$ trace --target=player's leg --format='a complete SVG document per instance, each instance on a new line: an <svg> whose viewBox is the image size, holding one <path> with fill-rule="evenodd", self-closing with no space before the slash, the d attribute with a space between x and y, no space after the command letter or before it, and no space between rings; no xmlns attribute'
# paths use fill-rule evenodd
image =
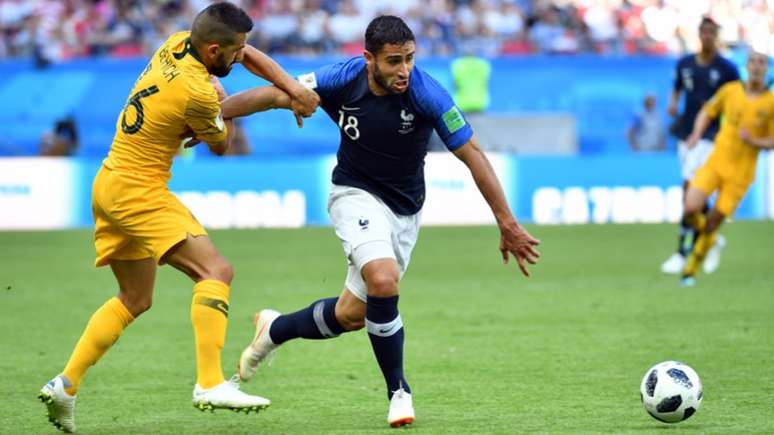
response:
<svg viewBox="0 0 774 435"><path fill-rule="evenodd" d="M711 141L703 139L692 149L688 149L684 141L678 141L678 153L681 169L681 174L683 178L683 193L684 203L687 196L690 183L701 166L705 163L712 151L712 145ZM698 234L691 223L684 218L680 222L677 251L662 264L661 268L663 273L677 274L681 272L685 264L686 260L698 238ZM702 212L707 212L706 205Z"/></svg>
<svg viewBox="0 0 774 435"><path fill-rule="evenodd" d="M223 376L221 364L221 353L224 343L227 326L230 286L233 276L233 269L229 262L219 253L209 238L205 235L196 236L189 233L184 240L175 244L162 255L160 262L169 264L188 275L194 282L191 310L191 320L194 331L196 352L197 382L194 389L193 398L194 406L202 410L221 408L236 410L256 411L269 406L270 401L261 397L246 394L238 390L238 381L226 381Z"/></svg>
<svg viewBox="0 0 774 435"><path fill-rule="evenodd" d="M65 390L70 394L76 393L87 370L98 361L117 340L129 324L141 314L150 308L155 277L156 267L155 261L151 258L137 260L111 260L110 265L119 286L119 292L117 296L108 300L93 314L75 348L63 372L64 377L71 385Z"/></svg>
<svg viewBox="0 0 774 435"><path fill-rule="evenodd" d="M697 188L691 186L685 196L684 205L683 220L689 224L694 231L701 235L706 227L706 217L703 211L707 201L708 194ZM695 272L691 272L696 266L695 259L692 254L693 249L688 256L682 270L681 281L682 285L691 287L694 283L694 278Z"/></svg>
<svg viewBox="0 0 774 435"><path fill-rule="evenodd" d="M711 249L717 244L718 230L727 217L732 215L738 205L744 196L749 186L750 182L739 182L736 180L725 179L721 181L721 185L714 208L710 212L704 222L698 222L703 225L702 230L699 238L686 264L683 275L687 277L692 277L696 275L698 268L705 259Z"/></svg>
<svg viewBox="0 0 774 435"><path fill-rule="evenodd" d="M669 258L662 263L661 270L663 273L674 274L678 274L684 266L685 260L690 251L687 244L687 240L693 230L687 221L684 218L679 221L678 242L676 251L672 253ZM689 169L688 164L688 157L689 151L684 141L680 140L677 144L678 158L683 179L683 201L685 200L690 179L693 175Z"/></svg>
<svg viewBox="0 0 774 435"><path fill-rule="evenodd" d="M189 276L194 282L190 316L194 331L196 350L197 384L203 388L210 388L224 382L221 364L221 353L224 343L227 325L230 287L233 276L233 270L229 262L221 256L209 238L205 235L193 236L189 234L186 239L169 250L162 258L162 262L167 263Z"/></svg>
<svg viewBox="0 0 774 435"><path fill-rule="evenodd" d="M111 260L110 264L119 285L119 295L108 300L93 314L75 347L62 374L46 384L41 391L41 399L47 404L50 422L69 433L75 431L74 416L74 408L76 393L88 369L95 364L113 345L132 321L150 307L155 275L156 265L152 258L140 260Z"/></svg>
<svg viewBox="0 0 774 435"><path fill-rule="evenodd" d="M283 315L273 310L264 309L255 315L255 335L250 345L246 347L242 353L238 366L240 377L244 380L251 379L260 363L281 344L296 338L319 339L332 338L344 332L363 328L365 315L366 286L360 275L360 269L353 264L353 252L355 248L373 239L390 240L389 227L381 205L373 196L363 190L342 186L333 186L329 199L329 211L336 233L340 238L349 263L348 272L345 288L340 297L317 300L310 305L298 311ZM358 222L366 222L366 231ZM375 225L374 220L384 223ZM364 215L370 218L363 220Z"/></svg>
<svg viewBox="0 0 774 435"><path fill-rule="evenodd" d="M58 428L70 432L75 431L74 416L75 395L87 370L99 360L115 342L132 320L148 308L150 303L156 266L149 252L136 243L110 220L102 205L112 202L114 196L123 194L123 190L110 180L110 173L102 168L95 179L93 195L93 205L95 224L95 246L97 257L95 264L99 267L110 263L119 285L119 294L106 302L91 316L82 335L76 345L62 374L56 377L41 389L40 398L46 403L49 419Z"/></svg>
<svg viewBox="0 0 774 435"><path fill-rule="evenodd" d="M344 289L341 296L317 300L303 309L284 315L272 309L264 309L257 313L254 318L255 332L253 340L242 352L238 365L238 372L242 380L246 381L252 378L260 364L282 344L288 341L299 338L317 340L333 338L343 333L361 329L364 325L365 311L365 303L353 296L349 290Z"/></svg>
<svg viewBox="0 0 774 435"><path fill-rule="evenodd" d="M398 310L400 269L397 261L392 258L380 258L367 263L361 270L368 289L366 308L366 326L374 354L384 377L390 402L387 421L393 428L412 423L415 418L410 386L405 378L403 363L404 331L402 319Z"/></svg>
<svg viewBox="0 0 774 435"><path fill-rule="evenodd" d="M717 231L727 216L721 212L717 208L712 208L700 225L703 225L703 229L700 233L690 255L687 260L683 273L683 278L690 277L694 277L698 271L698 269L711 249L716 243L717 235ZM704 213L700 215L704 218Z"/></svg>

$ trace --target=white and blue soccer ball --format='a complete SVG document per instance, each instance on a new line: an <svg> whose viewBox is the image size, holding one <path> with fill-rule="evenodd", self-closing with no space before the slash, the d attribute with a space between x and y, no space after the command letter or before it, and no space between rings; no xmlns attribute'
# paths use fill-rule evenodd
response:
<svg viewBox="0 0 774 435"><path fill-rule="evenodd" d="M663 422L674 423L687 419L697 411L701 404L703 396L702 384L698 375L692 368L682 362L672 361L665 361L655 365L646 372L642 380L640 389L642 402L645 409L651 416Z"/></svg>

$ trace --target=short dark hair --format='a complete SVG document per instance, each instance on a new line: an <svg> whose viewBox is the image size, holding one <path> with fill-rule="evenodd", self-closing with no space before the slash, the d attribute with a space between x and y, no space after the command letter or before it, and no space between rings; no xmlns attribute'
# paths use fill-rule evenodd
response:
<svg viewBox="0 0 774 435"><path fill-rule="evenodd" d="M414 33L411 30L401 18L390 15L383 15L375 18L370 22L366 30L365 37L365 46L366 50L375 55L387 44L402 45L409 41L415 41Z"/></svg>
<svg viewBox="0 0 774 435"><path fill-rule="evenodd" d="M715 20L708 16L704 16L701 21L699 27L700 28L706 25L709 25L713 27L717 30L721 27L720 26Z"/></svg>
<svg viewBox="0 0 774 435"><path fill-rule="evenodd" d="M202 10L195 18L191 28L191 39L194 44L207 43L217 43L223 45L233 44L236 40L236 33L246 33L252 30L253 26L253 21L240 7L228 2L215 3Z"/></svg>

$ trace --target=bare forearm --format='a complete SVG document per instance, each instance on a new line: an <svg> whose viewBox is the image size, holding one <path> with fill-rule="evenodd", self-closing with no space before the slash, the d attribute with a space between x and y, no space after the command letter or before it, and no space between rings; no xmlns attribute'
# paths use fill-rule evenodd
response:
<svg viewBox="0 0 774 435"><path fill-rule="evenodd" d="M774 148L774 137L767 137L765 138L757 138L759 139L750 138L746 141L750 144L756 147L764 149L770 149Z"/></svg>
<svg viewBox="0 0 774 435"><path fill-rule="evenodd" d="M296 94L302 91L303 87L292 77L273 59L254 47L247 45L244 50L244 55L242 63L250 72L270 82L291 96L296 97Z"/></svg>
<svg viewBox="0 0 774 435"><path fill-rule="evenodd" d="M514 222L515 219L509 207L502 187L489 161L481 149L477 145L467 144L472 147L463 154L456 154L468 167L475 182L479 190L491 209L494 215L496 220L500 226Z"/></svg>
<svg viewBox="0 0 774 435"><path fill-rule="evenodd" d="M710 124L712 120L706 111L702 109L699 114L695 119L693 129L691 134L692 136L701 137L704 133Z"/></svg>
<svg viewBox="0 0 774 435"><path fill-rule="evenodd" d="M680 90L673 90L670 96L670 105L676 107L679 101L680 94Z"/></svg>
<svg viewBox="0 0 774 435"><path fill-rule="evenodd" d="M279 108L290 109L291 101L289 96L281 90L272 86L265 86L251 89L237 93L226 98L221 104L221 111L224 118L227 119L246 116L257 112Z"/></svg>

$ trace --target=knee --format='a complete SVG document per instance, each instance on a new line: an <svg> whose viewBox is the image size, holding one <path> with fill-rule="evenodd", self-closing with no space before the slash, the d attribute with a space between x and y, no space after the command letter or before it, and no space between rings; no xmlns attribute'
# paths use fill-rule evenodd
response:
<svg viewBox="0 0 774 435"><path fill-rule="evenodd" d="M152 294L144 295L136 294L122 289L118 296L121 301L134 318L136 318L151 308L152 304Z"/></svg>
<svg viewBox="0 0 774 435"><path fill-rule="evenodd" d="M223 256L216 256L206 268L201 275L201 279L212 279L223 282L230 285L233 279L234 273L233 266Z"/></svg>
<svg viewBox="0 0 774 435"><path fill-rule="evenodd" d="M386 271L376 273L369 277L367 284L369 296L382 297L388 297L397 295L399 291L398 287L399 277L397 274Z"/></svg>

